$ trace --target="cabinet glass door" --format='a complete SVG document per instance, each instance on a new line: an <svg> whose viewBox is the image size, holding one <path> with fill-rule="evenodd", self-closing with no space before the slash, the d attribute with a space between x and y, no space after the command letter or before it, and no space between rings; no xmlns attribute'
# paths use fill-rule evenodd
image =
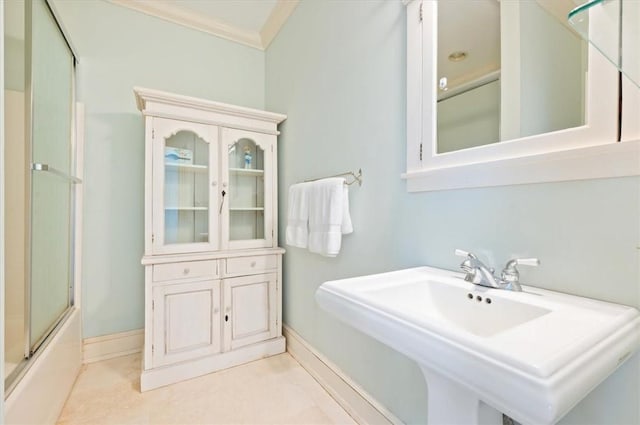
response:
<svg viewBox="0 0 640 425"><path fill-rule="evenodd" d="M226 238L230 248L246 248L271 246L272 233L271 218L271 175L272 171L271 150L272 142L269 135L258 134L239 130L224 129L224 137L226 142L227 152L226 168L228 173L224 195L227 199L226 218Z"/></svg>
<svg viewBox="0 0 640 425"><path fill-rule="evenodd" d="M154 232L154 244L161 246L163 252L179 252L196 251L202 249L212 249L217 241L216 191L210 190L216 183L215 143L216 134L208 126L161 119L156 119L154 126L154 139L160 139L160 146L157 145L156 163L161 164L158 176L162 176L161 193L156 193L161 200L161 211L156 211L162 223L160 233L162 240L157 240L158 232Z"/></svg>

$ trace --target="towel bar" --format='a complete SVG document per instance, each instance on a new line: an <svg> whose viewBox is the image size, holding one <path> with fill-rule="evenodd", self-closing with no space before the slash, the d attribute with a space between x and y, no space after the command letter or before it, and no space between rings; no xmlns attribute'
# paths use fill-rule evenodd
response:
<svg viewBox="0 0 640 425"><path fill-rule="evenodd" d="M329 176L306 180L303 182L310 182L333 177L349 176L354 177L352 178L355 179L350 182L345 181L346 186L347 185L351 185L357 182L360 187L361 187L363 178L362 177L362 171L360 168L357 174L355 172L351 171Z"/></svg>

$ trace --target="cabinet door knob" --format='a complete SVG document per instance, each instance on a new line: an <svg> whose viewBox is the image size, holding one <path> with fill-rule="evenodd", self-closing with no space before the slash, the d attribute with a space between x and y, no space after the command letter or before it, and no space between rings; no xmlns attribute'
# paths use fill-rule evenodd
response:
<svg viewBox="0 0 640 425"><path fill-rule="evenodd" d="M185 268L183 271L184 276L185 275L189 274L190 270L189 268Z"/></svg>

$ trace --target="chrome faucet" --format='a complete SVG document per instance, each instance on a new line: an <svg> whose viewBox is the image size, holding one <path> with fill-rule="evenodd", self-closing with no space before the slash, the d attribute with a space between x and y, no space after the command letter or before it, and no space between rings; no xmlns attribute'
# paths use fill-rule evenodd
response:
<svg viewBox="0 0 640 425"><path fill-rule="evenodd" d="M500 287L494 275L494 269L488 267L472 253L457 249L456 248L455 253L458 256L466 257L464 261L460 264L461 269L466 273L464 280L468 282L483 286L496 288Z"/></svg>
<svg viewBox="0 0 640 425"><path fill-rule="evenodd" d="M501 273L500 278L494 275L495 270L487 266L472 253L457 249L454 252L458 256L466 257L464 261L460 264L461 269L466 273L464 280L474 284L487 287L517 291L521 291L522 289L519 283L519 273L516 267L518 265L538 266L540 262L537 258L521 259L513 259L509 261Z"/></svg>

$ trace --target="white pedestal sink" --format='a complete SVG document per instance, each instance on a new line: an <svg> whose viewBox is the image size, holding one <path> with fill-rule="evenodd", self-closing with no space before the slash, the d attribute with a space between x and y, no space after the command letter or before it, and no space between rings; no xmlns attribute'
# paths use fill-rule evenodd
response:
<svg viewBox="0 0 640 425"><path fill-rule="evenodd" d="M462 274L428 267L422 267L388 273L327 282L317 290L316 299L323 308L357 329L377 339L413 359L420 365L428 386L428 424L502 424L502 412L524 424L552 424L556 422L636 351L640 345L640 313L633 308L526 286L519 292L479 287L463 280Z"/></svg>

